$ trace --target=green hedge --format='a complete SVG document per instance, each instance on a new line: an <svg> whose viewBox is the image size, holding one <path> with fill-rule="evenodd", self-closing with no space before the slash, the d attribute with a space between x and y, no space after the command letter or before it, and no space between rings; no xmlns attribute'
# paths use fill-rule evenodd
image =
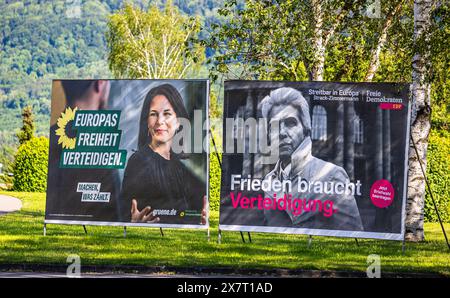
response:
<svg viewBox="0 0 450 298"><path fill-rule="evenodd" d="M43 192L46 190L47 182L48 157L49 147L49 140L45 137L34 137L20 146L15 156L14 176L13 183L13 190L17 191L36 192Z"/></svg>
<svg viewBox="0 0 450 298"><path fill-rule="evenodd" d="M450 222L450 132L443 130L437 131L439 130L432 129L429 139L427 173L427 177L442 220L445 222ZM427 190L425 201L425 211L424 213L425 221L430 222L437 222L438 220L430 195Z"/></svg>

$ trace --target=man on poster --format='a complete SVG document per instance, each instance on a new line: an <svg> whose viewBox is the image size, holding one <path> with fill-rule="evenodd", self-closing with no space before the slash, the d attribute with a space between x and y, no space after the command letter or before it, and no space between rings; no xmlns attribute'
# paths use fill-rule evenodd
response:
<svg viewBox="0 0 450 298"><path fill-rule="evenodd" d="M279 158L273 170L265 176L265 180L277 181L281 183L286 180L290 180L292 187L288 192L273 191L265 192L264 197L274 198L282 208L267 208L263 210L266 226L317 229L346 230L361 231L363 227L355 198L355 188L350 191L326 191L326 185L349 185L349 177L343 168L315 157L311 153L312 148L311 133L311 120L308 103L300 92L296 89L283 87L273 91L261 101L262 116L267 119L270 127L275 127L274 123L278 121L279 133L270 133L268 134L279 138ZM291 208L286 208L280 200L285 200L296 197L296 205ZM313 185L322 186L311 191L311 186L304 190L303 185Z"/></svg>

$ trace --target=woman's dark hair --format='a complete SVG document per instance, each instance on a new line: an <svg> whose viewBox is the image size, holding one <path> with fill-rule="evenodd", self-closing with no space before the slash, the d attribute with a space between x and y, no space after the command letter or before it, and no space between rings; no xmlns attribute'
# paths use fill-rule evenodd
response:
<svg viewBox="0 0 450 298"><path fill-rule="evenodd" d="M153 99L158 95L162 95L166 97L171 105L173 109L176 114L177 118L184 118L188 119L189 116L183 103L182 97L175 87L169 84L163 84L151 89L147 94L143 104L140 119L139 133L138 144L138 149L148 145L151 141L151 135L148 134L148 119L150 106Z"/></svg>

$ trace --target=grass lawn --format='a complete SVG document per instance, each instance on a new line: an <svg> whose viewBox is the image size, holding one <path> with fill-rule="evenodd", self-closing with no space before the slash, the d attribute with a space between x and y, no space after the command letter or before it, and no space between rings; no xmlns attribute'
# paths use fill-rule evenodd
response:
<svg viewBox="0 0 450 298"><path fill-rule="evenodd" d="M87 236L81 226L61 225L47 225L47 236L43 236L43 227L45 204L45 193L28 193L2 192L2 194L18 197L24 203L20 212L0 216L0 264L66 264L68 254L76 254L80 256L82 265L121 265L199 267L269 269L281 268L288 269L309 269L365 272L367 267L367 255L378 254L381 258L381 272L427 272L444 274L450 277L450 252L446 246L439 224L431 223L425 224L426 241L419 243L407 243L405 255L401 250L401 242L360 239L358 248L354 239L326 237L314 237L312 245L308 249L308 237L303 235L293 235L258 233L252 233L252 243L242 243L239 232L222 232L222 244L217 243L218 212L211 213L211 241L207 242L206 231L169 229L165 229L165 236L161 238L159 229L127 227L127 238L123 237L123 227L108 227L88 226ZM450 223L445 228L450 232Z"/></svg>

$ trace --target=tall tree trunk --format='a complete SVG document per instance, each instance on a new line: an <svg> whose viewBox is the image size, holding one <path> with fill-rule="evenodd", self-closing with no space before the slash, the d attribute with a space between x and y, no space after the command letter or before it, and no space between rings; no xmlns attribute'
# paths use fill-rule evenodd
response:
<svg viewBox="0 0 450 298"><path fill-rule="evenodd" d="M425 180L419 162L419 157L426 169L426 158L430 128L431 111L430 100L430 85L426 80L426 75L428 56L428 46L427 39L425 35L431 23L431 12L433 4L433 0L414 0L414 38L416 46L416 52L412 61L412 91L413 107L411 132L412 138L410 142L409 159L408 194L406 211L405 234L406 241L420 241L424 240L423 224L424 219ZM416 153L412 145L411 141L415 141L419 155L418 159Z"/></svg>
<svg viewBox="0 0 450 298"><path fill-rule="evenodd" d="M380 58L381 51L385 44L387 40L387 34L392 25L394 17L400 12L403 4L405 0L400 0L397 4L387 16L382 28L376 47L372 50L371 57L371 61L367 72L365 76L364 81L371 82L375 74L379 67L380 62L379 58Z"/></svg>
<svg viewBox="0 0 450 298"><path fill-rule="evenodd" d="M314 28L313 33L313 57L309 74L310 76L310 80L319 81L323 81L324 75L325 55L327 46L329 42L335 34L337 30L342 23L349 12L360 8L364 0L345 0L341 9L337 12L333 12L334 18L329 29L325 30L325 20L327 17L324 13L323 7L324 1L322 0L312 0L311 3L313 15L312 16L314 20L313 25Z"/></svg>
<svg viewBox="0 0 450 298"><path fill-rule="evenodd" d="M325 57L325 48L323 36L323 12L320 0L312 0L313 17L315 21L314 25L313 42L314 53L313 54L313 59L311 67L311 80L316 81L322 81L323 77Z"/></svg>

